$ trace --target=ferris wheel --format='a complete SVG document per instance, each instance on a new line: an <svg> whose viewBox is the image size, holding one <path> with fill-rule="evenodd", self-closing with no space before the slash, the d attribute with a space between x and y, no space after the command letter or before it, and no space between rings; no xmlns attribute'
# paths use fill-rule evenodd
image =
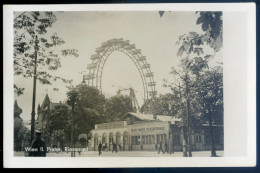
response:
<svg viewBox="0 0 260 173"><path fill-rule="evenodd" d="M87 80L87 84L90 86L94 86L102 92L102 75L104 66L108 58L113 52L118 51L123 53L129 57L135 65L139 73L142 80L143 87L144 93L144 101L145 101L156 96L157 92L155 89L156 84L153 77L154 77L154 73L151 71L150 64L147 63L146 58L146 57L141 54L141 50L136 48L134 44L130 44L129 40L124 40L121 38L117 39L113 39L109 40L106 42L102 43L100 47L96 48L96 52L95 54L91 56L92 63L87 65L88 73L88 74L83 76L83 80Z"/></svg>

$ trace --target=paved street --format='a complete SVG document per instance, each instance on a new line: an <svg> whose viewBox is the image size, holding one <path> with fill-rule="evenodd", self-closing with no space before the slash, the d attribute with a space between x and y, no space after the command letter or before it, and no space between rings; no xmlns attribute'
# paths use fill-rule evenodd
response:
<svg viewBox="0 0 260 173"><path fill-rule="evenodd" d="M182 157L182 152L175 152L172 154L161 154L163 153L158 154L158 152L152 151L120 151L116 153L112 153L111 151L105 151L101 154L103 155L98 156L98 151L89 151L85 152L82 152L79 156L79 153L76 153L76 157ZM196 151L192 152L193 157L209 157L210 155L210 151ZM47 157L70 157L71 155L71 153L61 152L59 153L47 153ZM14 155L17 156L24 156L24 153L22 152L15 152ZM217 151L217 155L223 157L224 155L224 151Z"/></svg>

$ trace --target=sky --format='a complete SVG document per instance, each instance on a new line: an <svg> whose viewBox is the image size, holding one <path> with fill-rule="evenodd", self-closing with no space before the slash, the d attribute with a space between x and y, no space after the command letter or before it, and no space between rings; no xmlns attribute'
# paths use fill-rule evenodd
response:
<svg viewBox="0 0 260 173"><path fill-rule="evenodd" d="M87 64L91 63L90 57L95 53L95 49L100 46L102 43L114 38L122 38L125 40L129 40L131 44L135 44L137 49L141 49L142 55L146 56L147 60L151 67L151 70L154 74L154 79L156 83L156 89L160 95L170 92L169 88L163 88L163 79L174 80L170 73L171 67L179 65L180 57L177 56L178 45L175 44L180 35L193 31L202 33L201 25L195 25L198 15L193 12L165 12L162 19L157 11L145 12L100 12L69 12L57 13L57 20L48 31L48 35L56 32L66 43L60 48L73 48L78 50L79 57L65 57L61 59L61 65L63 66L56 71L49 73L69 79L73 79L73 85L77 85L81 83L83 78L82 73L88 73ZM103 69L102 84L102 92L107 97L114 96L119 88L134 88L140 106L143 102L143 87L141 78L135 65L128 56L120 52L114 52L109 57ZM24 94L20 96L15 96L19 106L24 110L20 116L26 121L30 120L32 108L32 92L33 80L15 76L14 81L18 86L26 88ZM36 105L41 104L47 92L52 102L56 102L65 101L67 89L65 84L61 82L57 82L52 85L43 85L37 82L36 101ZM210 63L214 66L218 62L222 62L222 51L220 51ZM59 91L53 91L53 88L59 88ZM127 92L122 94L129 94Z"/></svg>

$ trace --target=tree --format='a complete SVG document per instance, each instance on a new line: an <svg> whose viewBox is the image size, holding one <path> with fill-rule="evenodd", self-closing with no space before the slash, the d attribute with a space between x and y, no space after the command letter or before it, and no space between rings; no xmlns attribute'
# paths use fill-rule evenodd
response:
<svg viewBox="0 0 260 173"><path fill-rule="evenodd" d="M162 94L152 100L151 99L147 100L146 101L142 106L141 109L141 113L148 114L158 115L173 116L177 116L178 113L180 108L181 108L179 102L180 104L180 97L181 97L176 89L172 87L171 88L173 92L174 93L169 93L162 95ZM165 84L165 87L169 87L170 86Z"/></svg>
<svg viewBox="0 0 260 173"><path fill-rule="evenodd" d="M121 117L124 115L128 112L133 112L134 110L132 104L132 100L130 96L124 95L119 94L114 96L113 96L107 99L106 98L105 111L106 121L110 122L117 121L121 120Z"/></svg>
<svg viewBox="0 0 260 173"><path fill-rule="evenodd" d="M78 57L77 49L64 49L57 52L59 46L60 46L66 42L55 33L51 34L47 33L47 30L50 29L57 19L54 12L41 12L37 11L27 12L16 13L18 16L14 20L14 55L14 75L18 75L27 78L33 78L33 91L31 127L31 140L33 140L34 135L35 113L36 84L37 79L43 84L52 84L52 81L55 81L59 79L66 83L72 82L69 80L56 76L50 74L49 71L57 70L61 66L60 59L61 56L65 56L72 55ZM23 87L21 90L15 83L15 91L23 91ZM23 92L19 92L20 94Z"/></svg>
<svg viewBox="0 0 260 173"><path fill-rule="evenodd" d="M94 87L91 87L84 84L80 84L75 87L70 87L68 92L67 95L67 104L71 107L71 111L72 129L72 135L71 139L75 141L76 137L77 136L81 133L88 133L93 129L95 124L100 123L105 121L103 113L104 113L105 99L105 98L101 93L99 90Z"/></svg>
<svg viewBox="0 0 260 173"><path fill-rule="evenodd" d="M75 143L75 105L78 103L79 95L78 91L73 87L71 89L70 87L70 91L67 94L68 100L67 98L67 103L70 107L71 105L71 126L72 124L71 129L71 147L73 147L74 149ZM71 156L74 157L75 157L75 152L71 152Z"/></svg>
<svg viewBox="0 0 260 173"><path fill-rule="evenodd" d="M14 106L14 149L15 151L19 151L20 145L21 145L21 141L19 139L19 133L21 129L22 129L24 125L23 124L23 120L20 116L21 112L22 114L22 109L18 106L17 101L15 101Z"/></svg>
<svg viewBox="0 0 260 173"><path fill-rule="evenodd" d="M19 139L19 133L21 129L22 129L24 125L23 126L23 122L22 118L18 117L14 117L14 149L15 151L19 151L19 149L21 145L21 141Z"/></svg>
<svg viewBox="0 0 260 173"><path fill-rule="evenodd" d="M51 110L50 115L48 121L48 127L47 125L48 130L48 134L53 135L53 133L57 134L57 132L63 131L65 136L66 136L66 139L69 139L70 137L70 130L72 125L71 120L69 107L67 105L63 104L59 104L54 107L55 108Z"/></svg>
<svg viewBox="0 0 260 173"><path fill-rule="evenodd" d="M213 59L215 54L222 48L223 40L222 12L197 12L194 14L199 14L196 24L201 26L204 32L203 34L199 34L195 32L190 32L179 36L179 39L176 44L179 45L179 49L177 53L177 56L181 57L180 69L179 70L175 67L173 67L171 72L176 78L177 83L175 83L168 85L173 91L178 91L180 94L180 104L184 103L186 109L180 109L180 115L185 115L182 117L183 123L183 127L186 126L188 131L183 130L184 138L184 144L187 137L188 142L189 156L191 156L190 144L189 142L191 125L195 122L192 121L199 120L199 122L202 114L209 120L209 124L213 122L213 115L208 113L209 106L210 107L216 103L209 102L210 105L204 105L202 100L206 101L206 98L202 97L199 97L200 90L207 91L211 93L216 91L215 90L209 91L208 86L204 85L199 86L198 84L204 78L210 80L207 76L209 72L205 72L206 69L209 69L208 62ZM217 109L215 106L214 112L223 113L223 105L220 104ZM209 54L204 53L206 44L213 49L213 53L206 52ZM165 11L159 11L160 17L162 17ZM218 78L220 85L222 84L222 79ZM212 147L214 150L214 141L212 141ZM184 156L188 156L186 152L184 152ZM212 156L215 156L214 152L212 152ZM221 96L219 102L221 102ZM184 134L187 132L189 134ZM219 85L218 88L221 88Z"/></svg>
<svg viewBox="0 0 260 173"><path fill-rule="evenodd" d="M104 114L105 98L104 96L97 88L85 85L86 84L81 84L75 87L75 88L79 94L78 99L78 107L83 108L83 107L92 109L97 111L98 114L102 115Z"/></svg>
<svg viewBox="0 0 260 173"><path fill-rule="evenodd" d="M200 90L207 90L205 84L202 89L198 84L200 80L202 80L201 76L205 76L208 72L205 72L205 69L209 69L208 62L214 57L215 53L221 49L223 40L222 37L223 28L222 27L222 12L199 12L200 15L198 19L196 24L201 24L203 32L204 30L206 34L199 34L195 32L191 32L180 36L176 44L180 45L177 56L183 57L181 60L181 64L182 70L186 75L182 75L174 69L173 70L174 73L178 74L184 83L186 100L187 112L188 123L188 130L190 125L192 124L191 120L195 118L196 115L198 115L196 107L193 113L194 117L191 117L190 112L191 108L190 101L191 95L193 94L193 102L195 106L197 101L194 98L197 98L194 92L194 88L200 88ZM207 116L210 124L212 150L211 155L216 156L213 136L212 129L212 114ZM214 55L204 54L204 45L205 43L213 49ZM202 109L207 110L209 105L204 105ZM220 84L224 85L223 84L219 78L218 79ZM215 104L211 102L210 104ZM201 113L199 111L199 116Z"/></svg>
<svg viewBox="0 0 260 173"><path fill-rule="evenodd" d="M61 129L57 130L53 130L53 133L52 131L51 136L52 140L57 147L62 148L64 146L63 143L65 136L66 135L64 129L61 130Z"/></svg>
<svg viewBox="0 0 260 173"><path fill-rule="evenodd" d="M215 143L215 139L213 131L213 123L216 125L223 125L223 71L221 66L218 66L209 71L207 71L202 75L200 77L198 81L196 89L196 94L197 104L200 114L201 118L205 121L209 123L209 127L211 143L211 156L213 157L217 156L216 154Z"/></svg>

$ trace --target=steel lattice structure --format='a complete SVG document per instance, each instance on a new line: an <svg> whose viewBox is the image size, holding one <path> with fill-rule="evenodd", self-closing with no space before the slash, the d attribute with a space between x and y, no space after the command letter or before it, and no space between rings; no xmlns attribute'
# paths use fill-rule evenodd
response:
<svg viewBox="0 0 260 173"><path fill-rule="evenodd" d="M102 74L104 66L109 56L115 51L119 51L127 55L134 63L138 70L142 80L144 91L144 101L155 96L156 96L157 92L155 89L156 84L153 78L154 74L154 73L151 72L150 64L147 63L146 58L146 57L141 54L141 50L135 48L135 44L131 44L130 45L129 40L124 40L121 38L117 39L112 39L108 41L103 43L100 47L96 48L96 54L92 55L90 59L92 60L92 63L87 65L87 69L90 70L88 74L83 76L84 80L87 80L87 82L89 86L93 86L97 88L102 92Z"/></svg>

